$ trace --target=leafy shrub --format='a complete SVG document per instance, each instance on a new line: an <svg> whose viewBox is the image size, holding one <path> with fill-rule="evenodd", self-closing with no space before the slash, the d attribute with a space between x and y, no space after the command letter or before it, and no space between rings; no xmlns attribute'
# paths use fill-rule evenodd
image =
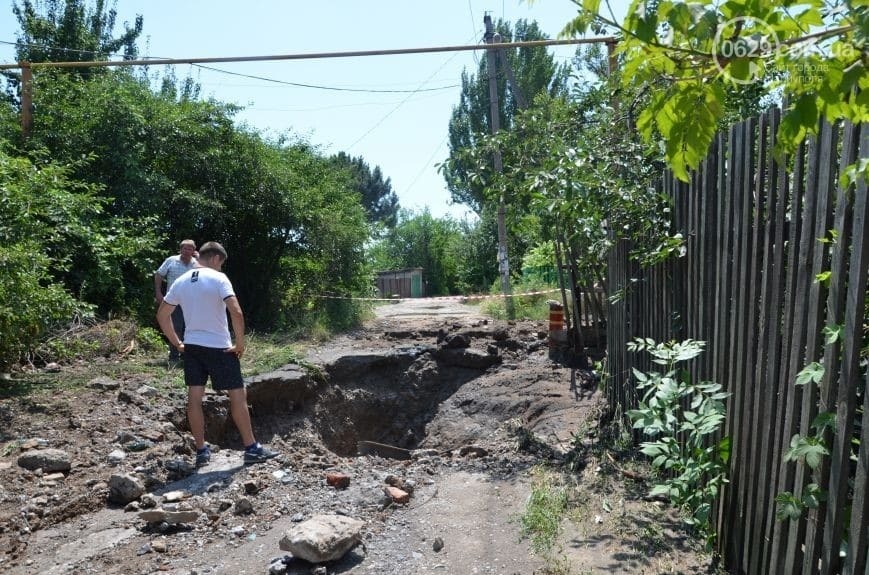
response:
<svg viewBox="0 0 869 575"><path fill-rule="evenodd" d="M47 336L34 352L35 358L42 362L52 361L62 363L77 359L91 360L100 357L108 357L125 356L140 353L148 354L158 350L165 350L166 344L161 335L156 329L149 327L140 327L134 320L122 319L113 319L103 322L92 320L76 320L65 328L56 330Z"/></svg>
<svg viewBox="0 0 869 575"><path fill-rule="evenodd" d="M659 344L648 338L639 338L627 345L631 351L647 351L653 358L652 362L665 367L662 372L644 373L633 369L638 388L644 393L637 409L626 412L635 427L656 440L641 443L641 452L650 457L652 466L664 472L663 481L652 488L650 496L666 496L675 505L687 513L685 521L696 528L710 546L714 540L714 532L710 522L711 508L720 488L726 483L726 472L730 451L730 440L728 436L716 442L712 441L725 420L725 407L723 401L730 394L722 391L721 385L713 382L691 383L688 371L675 369L677 364L694 358L703 352L704 342L689 340Z"/></svg>
<svg viewBox="0 0 869 575"><path fill-rule="evenodd" d="M49 258L35 249L31 243L24 242L7 246L0 245L0 371L6 371L29 353L51 329L77 315L88 315L89 307L77 301L59 285L52 283L49 271Z"/></svg>

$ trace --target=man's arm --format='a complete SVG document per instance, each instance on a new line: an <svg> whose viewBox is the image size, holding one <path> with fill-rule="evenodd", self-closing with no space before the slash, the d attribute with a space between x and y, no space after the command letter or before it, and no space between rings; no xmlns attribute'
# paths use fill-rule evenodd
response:
<svg viewBox="0 0 869 575"><path fill-rule="evenodd" d="M227 352L234 352L239 358L243 355L245 348L245 341L244 337L245 329L245 324L242 310L236 296L226 298L225 303L230 314L231 321L235 339L235 345L228 349Z"/></svg>
<svg viewBox="0 0 869 575"><path fill-rule="evenodd" d="M163 276L156 272L155 271L154 277L154 281L155 299L159 306L163 302L162 285L164 280Z"/></svg>
<svg viewBox="0 0 869 575"><path fill-rule="evenodd" d="M183 353L183 343L175 331L171 318L172 313L176 306L167 303L162 301L156 315L158 323L163 333L168 339L171 345L176 348Z"/></svg>

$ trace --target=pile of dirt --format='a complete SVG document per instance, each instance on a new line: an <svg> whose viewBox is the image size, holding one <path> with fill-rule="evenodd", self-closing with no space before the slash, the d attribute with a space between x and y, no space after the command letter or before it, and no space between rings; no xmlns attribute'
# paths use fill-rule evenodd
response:
<svg viewBox="0 0 869 575"><path fill-rule="evenodd" d="M319 368L313 372L294 365L249 379L249 396L257 437L282 455L262 465L242 466L239 439L229 419L226 397L209 393L206 403L209 441L216 449L208 467L193 469L191 442L185 427L185 392L178 386L179 370L168 368L152 376L127 376L118 362L65 367L60 374L41 374L43 380L68 377L73 369L89 383L72 390L52 385L50 392L0 398L0 572L18 573L381 573L701 573L710 566L660 503L644 500L646 486L622 475L623 466L600 450L601 399L593 373L563 366L550 358L543 322L492 322L461 303L423 300L378 308L378 317L365 328L308 349L306 360ZM563 473L574 509L553 552L544 557L533 553L518 521L532 487L532 471L544 465ZM363 543L338 561L319 565L292 558L280 549L279 540L289 527L322 512L349 516L364 521ZM27 456L47 452L53 455L34 465ZM393 486L399 486L410 499L396 499ZM147 515L155 510L182 514L177 516ZM123 494L128 486L140 486L142 493ZM336 488L334 476L347 477Z"/></svg>

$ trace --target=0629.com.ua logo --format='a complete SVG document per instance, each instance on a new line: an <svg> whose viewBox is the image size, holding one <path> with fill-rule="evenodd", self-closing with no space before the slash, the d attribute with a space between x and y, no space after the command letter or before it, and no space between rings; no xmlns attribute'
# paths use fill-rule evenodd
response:
<svg viewBox="0 0 869 575"><path fill-rule="evenodd" d="M713 58L718 69L726 78L735 83L746 85L756 82L763 76L765 69L762 59L775 53L779 48L778 40L774 29L764 21L750 16L731 18L719 26L713 41Z"/></svg>

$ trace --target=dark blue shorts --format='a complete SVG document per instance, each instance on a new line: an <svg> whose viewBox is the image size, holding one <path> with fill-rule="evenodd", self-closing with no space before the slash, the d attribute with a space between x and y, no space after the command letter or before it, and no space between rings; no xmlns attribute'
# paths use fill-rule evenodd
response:
<svg viewBox="0 0 869 575"><path fill-rule="evenodd" d="M190 344L184 344L184 370L185 382L187 386L205 386L210 375L212 386L215 390L227 390L243 388L244 384L241 372L239 358L233 353L228 353L223 349L206 347Z"/></svg>

